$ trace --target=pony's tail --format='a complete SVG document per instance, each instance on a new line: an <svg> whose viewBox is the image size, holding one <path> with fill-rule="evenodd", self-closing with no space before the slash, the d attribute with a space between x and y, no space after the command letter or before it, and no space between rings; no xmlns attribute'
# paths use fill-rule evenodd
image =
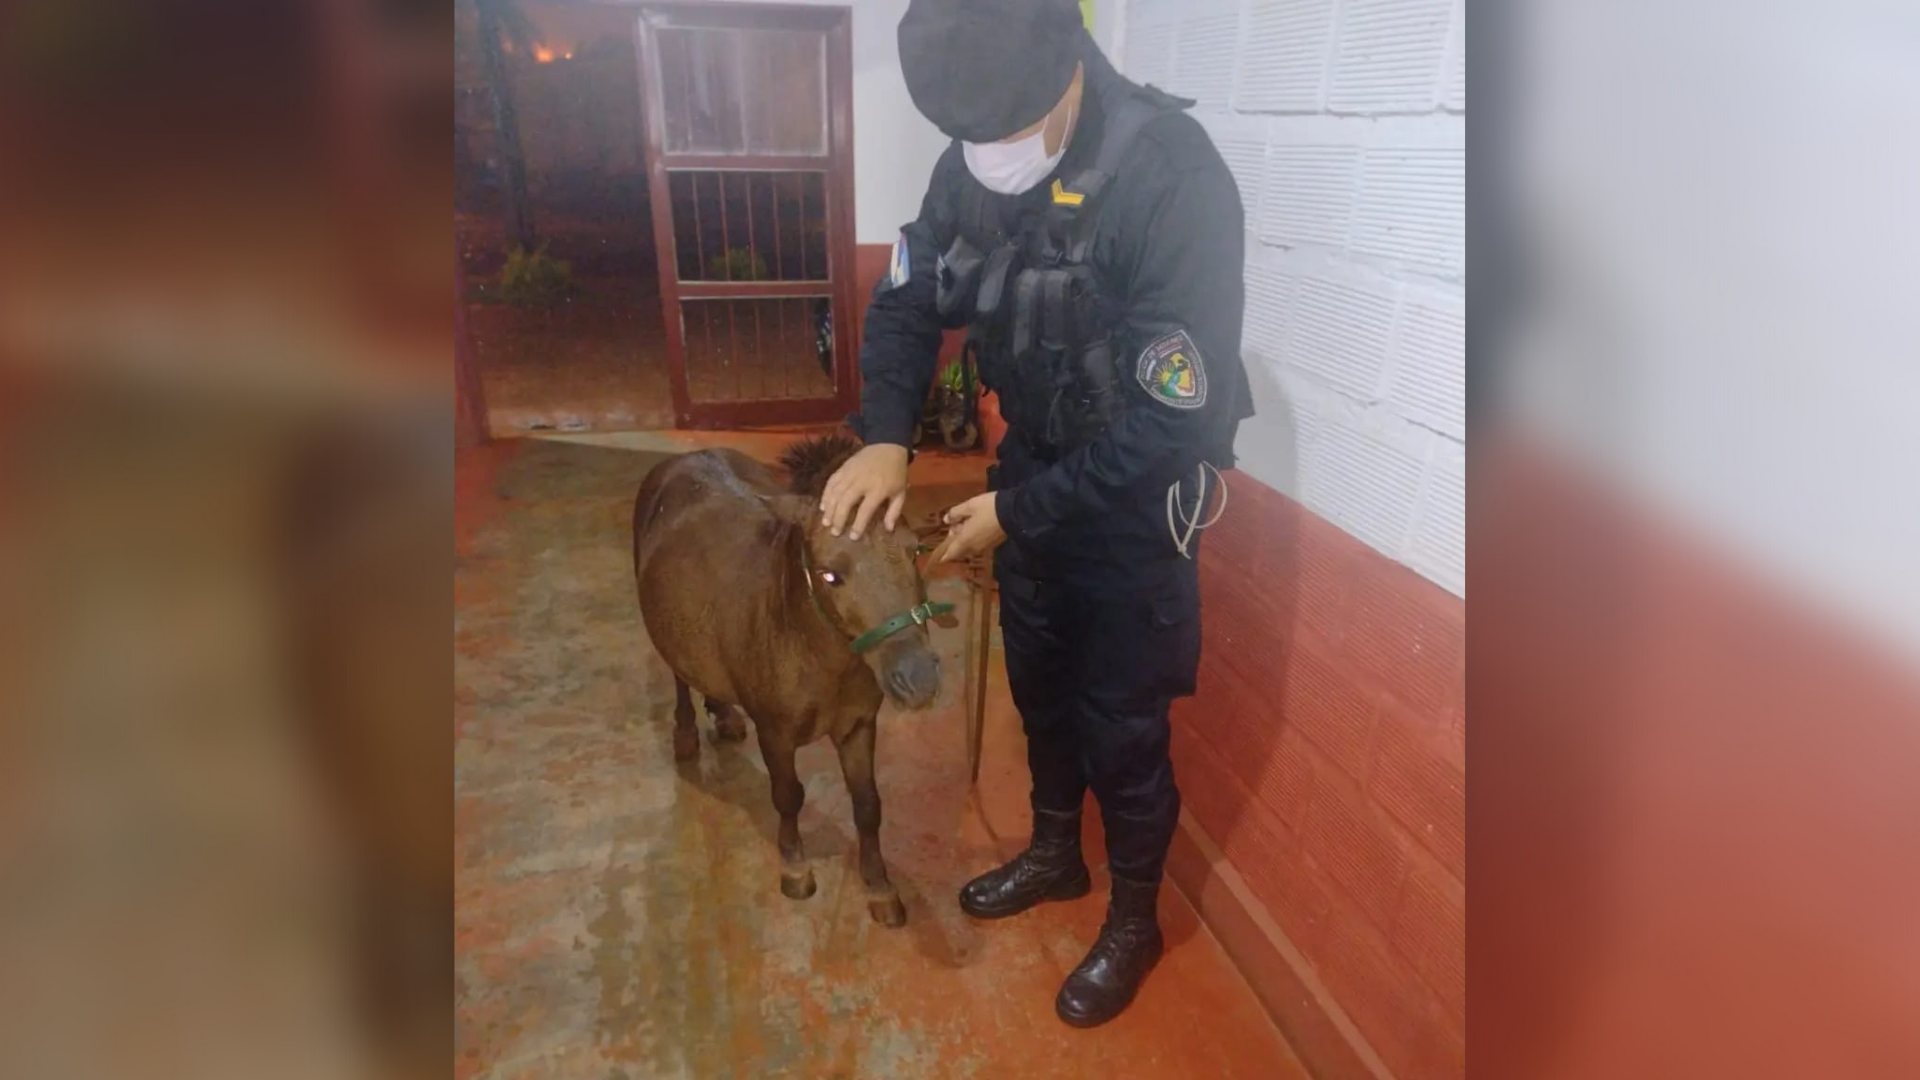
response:
<svg viewBox="0 0 1920 1080"><path fill-rule="evenodd" d="M806 439L794 444L781 454L779 462L789 475L788 489L791 493L819 497L832 474L861 448L862 443L848 434L836 432Z"/></svg>

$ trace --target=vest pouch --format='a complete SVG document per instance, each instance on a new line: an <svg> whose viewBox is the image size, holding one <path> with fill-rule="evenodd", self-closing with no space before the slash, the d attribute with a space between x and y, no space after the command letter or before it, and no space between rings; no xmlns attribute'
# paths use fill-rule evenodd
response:
<svg viewBox="0 0 1920 1080"><path fill-rule="evenodd" d="M1059 352L1037 344L1024 354L1012 357L1009 392L1003 396L1003 402L1016 402L1017 422L1033 447L1048 459L1057 454L1060 445L1054 434L1053 414L1064 389L1059 373ZM1015 425L1016 419L1010 417L1010 429Z"/></svg>
<svg viewBox="0 0 1920 1080"><path fill-rule="evenodd" d="M1085 423L1083 418L1084 396L1072 374L1065 351L1048 343L1036 346L1032 359L1037 383L1042 382L1041 373L1045 371L1044 385L1036 385L1033 392L1037 401L1045 402L1045 422L1039 429L1050 456L1062 455L1082 445Z"/></svg>
<svg viewBox="0 0 1920 1080"><path fill-rule="evenodd" d="M1061 374L1049 412L1048 438L1062 453L1076 450L1098 438L1118 419L1125 407L1122 391L1115 381L1111 350L1107 340L1103 339L1089 346L1076 358L1059 357L1058 368Z"/></svg>
<svg viewBox="0 0 1920 1080"><path fill-rule="evenodd" d="M1124 405L1117 381L1117 372L1110 338L1103 337L1085 346L1079 357L1081 384L1086 393L1086 413L1098 428L1103 429L1117 419Z"/></svg>
<svg viewBox="0 0 1920 1080"><path fill-rule="evenodd" d="M982 274L976 305L977 317L984 320L995 317L1004 306L1009 281L1016 276L1016 262L1019 255L1019 248L1011 243L995 249L987 258Z"/></svg>
<svg viewBox="0 0 1920 1080"><path fill-rule="evenodd" d="M964 321L972 317L981 273L988 259L963 236L957 236L946 252L940 257L937 274L936 306L940 315L949 322Z"/></svg>
<svg viewBox="0 0 1920 1080"><path fill-rule="evenodd" d="M970 328L967 335L967 345L974 350L976 368L981 386L1001 396L1001 416L1010 424L1014 421L1006 399L1010 397L1011 371L1003 348L996 347L991 337L977 325Z"/></svg>

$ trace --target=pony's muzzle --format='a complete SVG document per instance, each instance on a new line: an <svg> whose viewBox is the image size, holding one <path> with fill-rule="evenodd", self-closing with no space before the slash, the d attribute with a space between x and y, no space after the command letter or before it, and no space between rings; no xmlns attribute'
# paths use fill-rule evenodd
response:
<svg viewBox="0 0 1920 1080"><path fill-rule="evenodd" d="M937 655L924 645L898 649L885 673L884 682L887 693L904 707L915 709L924 708L931 704L938 691L940 682L940 664Z"/></svg>

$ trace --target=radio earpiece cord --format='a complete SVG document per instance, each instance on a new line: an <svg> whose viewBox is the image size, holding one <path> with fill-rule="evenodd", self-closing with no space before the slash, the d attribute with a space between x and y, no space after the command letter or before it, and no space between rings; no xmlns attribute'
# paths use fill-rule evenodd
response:
<svg viewBox="0 0 1920 1080"><path fill-rule="evenodd" d="M1189 518L1179 500L1179 491L1183 482L1178 480L1169 486L1166 501L1168 527L1176 548L1183 557L1191 559L1189 547L1196 532L1204 530L1217 523L1226 508L1228 492L1227 485L1215 467L1204 460L1196 470L1198 495L1194 517ZM1203 524L1198 520L1205 510L1207 498L1206 474L1212 470L1220 493L1219 506ZM1184 535L1180 530L1180 524L1186 527Z"/></svg>

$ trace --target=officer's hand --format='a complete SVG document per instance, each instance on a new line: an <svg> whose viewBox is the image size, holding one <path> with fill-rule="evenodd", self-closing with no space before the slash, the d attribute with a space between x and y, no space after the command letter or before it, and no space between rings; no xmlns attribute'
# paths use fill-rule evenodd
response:
<svg viewBox="0 0 1920 1080"><path fill-rule="evenodd" d="M901 445L871 444L856 452L828 480L823 491L821 506L824 522L835 536L840 536L851 518L851 539L859 539L883 504L887 507L883 525L891 532L897 524L904 506L908 484L908 449Z"/></svg>
<svg viewBox="0 0 1920 1080"><path fill-rule="evenodd" d="M1007 539L998 520L995 493L989 492L970 499L949 510L943 519L951 527L948 535L935 554L934 561L942 563L962 560L977 554L990 552Z"/></svg>

